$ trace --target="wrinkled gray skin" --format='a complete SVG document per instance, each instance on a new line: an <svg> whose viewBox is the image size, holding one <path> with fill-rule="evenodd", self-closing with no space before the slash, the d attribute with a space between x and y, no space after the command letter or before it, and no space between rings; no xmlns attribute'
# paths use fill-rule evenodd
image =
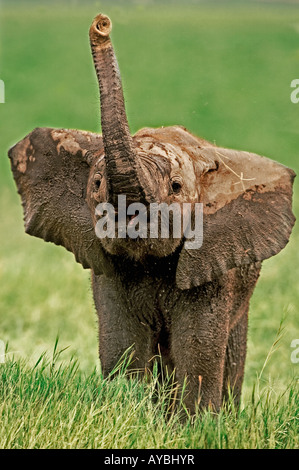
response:
<svg viewBox="0 0 299 470"><path fill-rule="evenodd" d="M164 366L170 372L175 369L176 379L181 385L187 376L188 385L185 403L192 413L198 405L219 410L230 385L238 404L243 378L246 352L247 320L249 301L260 272L261 261L278 253L287 243L295 220L291 208L293 171L269 159L250 153L219 148L202 139L196 137L180 126L156 129L142 129L133 138L129 133L119 72L110 39L111 21L104 15L97 15L90 29L90 39L93 57L100 88L102 136L82 131L42 128L33 131L9 151L13 174L23 203L26 232L65 247L74 253L76 260L91 271L95 304L99 318L100 358L104 376L109 374L127 348L133 345L134 357L131 368L143 372L153 365L153 356L161 353ZM139 201L147 206L152 202L204 203L203 246L199 249L187 249L183 235L181 239L98 239L95 235L95 208L99 202L109 202L117 206L117 195L126 195L128 204Z"/></svg>

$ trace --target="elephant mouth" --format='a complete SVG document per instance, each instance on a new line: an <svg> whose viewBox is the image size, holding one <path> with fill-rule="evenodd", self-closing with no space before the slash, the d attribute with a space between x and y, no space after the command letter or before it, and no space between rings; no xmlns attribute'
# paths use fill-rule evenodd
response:
<svg viewBox="0 0 299 470"><path fill-rule="evenodd" d="M127 225L129 226L133 226L135 221L137 217L137 214L133 215L131 215L127 217Z"/></svg>
<svg viewBox="0 0 299 470"><path fill-rule="evenodd" d="M161 243L161 239L157 238L155 239L147 237L146 239L139 235L138 235L134 238L127 236L124 238L114 237L116 238L103 238L101 241L103 247L110 255L114 255L134 260L141 263L149 257L156 257L161 258L172 254L181 243L181 239L168 238Z"/></svg>
<svg viewBox="0 0 299 470"><path fill-rule="evenodd" d="M126 221L126 225L133 225L136 220L137 219L138 219L139 214L125 215L125 217L124 217L117 212L115 212L115 224L123 223L122 222L122 220L124 220ZM145 213L146 217L147 217L147 212L146 215Z"/></svg>
<svg viewBox="0 0 299 470"><path fill-rule="evenodd" d="M185 203L181 205L177 203L170 204L164 203L151 203L147 206L140 203L133 203L127 207L125 196L121 195L117 208L108 202L99 204L95 210L98 217L95 227L96 236L101 239L103 247L112 254L128 255L133 258L140 259L146 256L166 256L174 251L183 239L187 241L189 249L200 249L203 240L202 203L196 203L193 211L193 203Z"/></svg>
<svg viewBox="0 0 299 470"><path fill-rule="evenodd" d="M171 216L164 221L160 213L154 220L151 216L150 211L145 210L132 214L122 214L116 213L108 215L106 214L98 216L95 228L96 234L98 238L105 239L110 238L112 241L116 239L125 240L134 242L143 240L150 244L152 239L159 240L159 244L166 239L181 239L183 234L182 229L182 222L174 220Z"/></svg>
<svg viewBox="0 0 299 470"><path fill-rule="evenodd" d="M114 214L106 215L101 215L97 217L97 221L96 226L103 223L103 230L108 232L107 237L111 232L113 226L115 234L109 237L112 238L126 238L131 239L134 241L146 238L150 237L149 236L151 224L150 223L150 216L148 212L144 210L141 215L140 211L136 213L132 214L123 214L116 212Z"/></svg>

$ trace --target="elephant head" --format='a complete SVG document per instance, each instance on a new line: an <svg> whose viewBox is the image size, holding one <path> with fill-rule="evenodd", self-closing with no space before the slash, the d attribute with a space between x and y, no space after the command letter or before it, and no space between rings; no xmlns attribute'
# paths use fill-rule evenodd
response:
<svg viewBox="0 0 299 470"><path fill-rule="evenodd" d="M36 128L9 151L13 173L23 204L26 233L65 247L74 253L77 261L97 274L110 274L107 266L117 258L133 258L141 264L148 257L167 257L177 253L176 282L179 289L189 289L221 276L230 269L266 259L278 253L287 243L295 220L291 208L293 171L267 158L251 153L221 148L193 135L181 126L154 129L144 128L132 137L128 125L119 70L110 39L111 21L106 15L97 15L90 28L90 40L93 58L100 89L102 136L84 131L46 128ZM190 249L184 237L154 238L97 238L95 230L98 218L95 213L97 204L107 202L116 207L119 195L126 195L126 204L142 203L148 211L151 203L188 204L203 203L203 243L199 249ZM130 224L132 216L125 221Z"/></svg>

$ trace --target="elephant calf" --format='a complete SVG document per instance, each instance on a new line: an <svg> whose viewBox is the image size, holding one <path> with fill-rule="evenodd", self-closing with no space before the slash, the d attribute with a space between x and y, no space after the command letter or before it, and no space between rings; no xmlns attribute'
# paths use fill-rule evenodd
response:
<svg viewBox="0 0 299 470"><path fill-rule="evenodd" d="M102 136L84 131L46 128L36 128L9 151L13 175L23 203L26 233L66 247L83 267L91 270L94 299L99 319L100 341L100 358L104 375L108 375L127 348L134 345L134 359L131 368L141 370L150 367L152 357L159 352L169 371L175 370L176 379L181 384L187 376L186 406L193 412L198 404L218 410L231 386L237 403L240 396L245 363L249 301L259 275L262 261L278 253L287 243L295 220L291 208L293 171L269 159L251 153L221 148L191 134L184 127L144 128L132 137L128 126L119 71L110 38L111 22L106 15L97 15L90 28L90 40L93 58L100 89ZM118 212L117 205L121 196L126 198L125 210L132 204L142 204L147 214L152 204L189 205L194 226L194 208L199 202L203 210L203 240L200 247L193 248L183 235L177 238L170 229L169 237L163 238L159 228L158 237L140 236L133 238L128 235L97 237L94 230L105 215L97 210L99 204L108 203L116 210L113 226L117 228L123 215ZM136 216L125 214L126 226L136 223Z"/></svg>

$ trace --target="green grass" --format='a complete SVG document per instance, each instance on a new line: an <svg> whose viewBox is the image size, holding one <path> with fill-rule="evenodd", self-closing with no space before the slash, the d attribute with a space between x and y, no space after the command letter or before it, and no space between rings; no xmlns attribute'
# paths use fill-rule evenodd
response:
<svg viewBox="0 0 299 470"><path fill-rule="evenodd" d="M151 400L155 384L140 384L120 378L110 382L101 380L98 357L97 324L89 282L89 273L75 263L72 255L63 249L25 235L22 222L22 211L9 168L7 149L38 125L100 131L98 91L88 41L88 29L92 19L100 10L107 13L113 20L113 39L123 79L129 121L133 133L143 126L182 124L194 133L224 146L252 151L268 156L289 166L298 173L298 116L299 106L290 102L291 81L298 76L298 49L299 11L292 5L207 3L179 5L170 8L162 3L121 6L122 2L88 2L83 6L76 2L54 3L24 2L3 2L0 11L1 40L0 77L5 82L6 102L0 105L0 207L1 221L0 244L0 340L9 343L6 365L1 364L0 447L151 447L155 448L218 447L298 447L296 432L298 401L298 364L291 364L291 340L299 337L298 309L299 305L299 233L296 225L289 244L280 254L264 263L260 280L251 301L247 358L241 411L236 414L223 410L217 418L209 412L193 421L179 422L180 413L174 413L169 424L161 413L168 391L163 390L157 403ZM56 368L41 362L34 368L43 351L51 351L58 333L65 363L60 367L60 357L55 356ZM257 379L274 340L283 317L284 333L264 369L261 377ZM298 215L299 201L296 181L294 196L294 212ZM75 367L71 361L72 355L79 362Z"/></svg>
<svg viewBox="0 0 299 470"><path fill-rule="evenodd" d="M156 367L149 381L140 381L126 376L126 363L121 363L116 370L120 370L120 374L113 380L101 378L96 371L84 376L78 372L76 361L72 360L66 363L56 364L61 352L57 348L56 341L52 358L48 359L43 354L33 368L29 368L25 361L10 360L1 370L0 392L2 397L0 408L0 448L81 448L144 449L148 448L171 449L213 449L268 448L284 449L298 447L298 417L299 394L291 383L281 394L277 395L269 384L261 389L259 378L255 383L250 402L241 410L236 410L231 400L217 415L210 410L192 417L188 416L180 400L175 406L171 394L175 386L171 378L166 378L160 385Z"/></svg>

